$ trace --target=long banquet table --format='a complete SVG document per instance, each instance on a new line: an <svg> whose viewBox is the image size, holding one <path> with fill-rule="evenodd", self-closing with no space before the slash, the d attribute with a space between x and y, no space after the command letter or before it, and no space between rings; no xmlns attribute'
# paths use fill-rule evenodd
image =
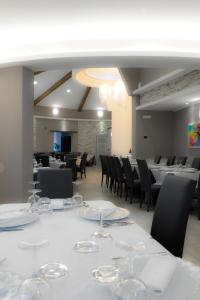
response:
<svg viewBox="0 0 200 300"><path fill-rule="evenodd" d="M177 176L185 177L189 179L193 180L197 182L200 174L200 171L195 169L185 167L173 166L167 166L151 164L148 164L148 166L154 176L155 179L157 184L162 184L165 178L168 174L171 174ZM137 163L132 163L132 167L135 168L139 176L139 172L138 168Z"/></svg>
<svg viewBox="0 0 200 300"><path fill-rule="evenodd" d="M94 221L90 221L83 219L79 216L78 209L62 211L41 215L39 221L26 226L23 231L3 232L0 233L0 256L8 258L1 266L1 270L8 270L19 274L26 278L31 274L32 266L32 256L30 251L21 250L18 246L21 241L33 242L48 239L50 243L49 247L38 250L37 267L52 262L61 262L67 265L69 269L69 275L61 279L52 280L53 290L53 300L111 300L112 296L109 288L92 280L91 279L91 271L99 265L113 263L112 257L123 256L127 255L127 252L114 246L114 243L108 244L105 243L104 247L98 253L84 254L77 253L73 249L74 244L80 240L89 239L91 234L98 229L98 223ZM148 252L152 252L165 250L161 245L151 238L149 234L136 224L124 226L120 226L105 228L112 234L113 240L132 239L140 239L149 241ZM179 300L189 299L183 297L185 289L179 299L175 296L178 289L185 288L181 281L181 276L177 275L173 280L164 296L159 299ZM9 207L12 209L18 208L22 208L25 204L6 204L0 206L0 210ZM148 299L158 299L150 295ZM200 298L191 297L191 299L196 300Z"/></svg>

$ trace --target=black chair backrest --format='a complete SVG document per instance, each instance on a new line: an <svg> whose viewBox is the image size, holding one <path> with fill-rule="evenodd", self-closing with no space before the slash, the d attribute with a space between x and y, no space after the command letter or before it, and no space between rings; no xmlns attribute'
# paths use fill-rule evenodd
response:
<svg viewBox="0 0 200 300"><path fill-rule="evenodd" d="M134 183L134 174L132 170L132 168L130 162L128 158L122 158L123 167L125 175L125 178L126 184L128 187L132 187Z"/></svg>
<svg viewBox="0 0 200 300"><path fill-rule="evenodd" d="M193 193L194 193L195 185L194 181L183 177L175 176L171 175L167 175L163 183L158 197L154 215L152 224L151 233L152 237L160 243L169 251L175 256L182 257L186 228L190 210L191 206Z"/></svg>
<svg viewBox="0 0 200 300"><path fill-rule="evenodd" d="M177 156L171 156L169 157L168 158L166 164L168 166L174 165L176 157Z"/></svg>
<svg viewBox="0 0 200 300"><path fill-rule="evenodd" d="M123 169L121 165L120 161L118 157L114 157L115 168L116 170L117 178L118 182L122 182L124 177L123 174Z"/></svg>
<svg viewBox="0 0 200 300"><path fill-rule="evenodd" d="M141 186L142 191L147 192L151 192L151 187L152 181L151 172L148 167L146 160L143 160L137 159L137 162L140 176Z"/></svg>
<svg viewBox="0 0 200 300"><path fill-rule="evenodd" d="M84 169L86 165L87 156L88 154L84 152L81 158L80 167L80 169Z"/></svg>
<svg viewBox="0 0 200 300"><path fill-rule="evenodd" d="M199 170L200 170L200 158L199 157L195 157L193 160L192 165L191 163L191 167L196 169Z"/></svg>
<svg viewBox="0 0 200 300"><path fill-rule="evenodd" d="M107 172L108 176L112 178L112 175L110 161L110 156L105 156L105 162L107 170Z"/></svg>
<svg viewBox="0 0 200 300"><path fill-rule="evenodd" d="M35 155L35 158L38 164L39 163L41 162L44 168L45 167L49 167L49 156L45 155Z"/></svg>
<svg viewBox="0 0 200 300"><path fill-rule="evenodd" d="M116 168L115 161L113 156L110 156L110 160L111 172L113 177L111 177L115 180L118 180L117 169Z"/></svg>
<svg viewBox="0 0 200 300"><path fill-rule="evenodd" d="M70 169L54 169L48 168L50 169L40 169L38 172L38 176L37 178L39 182L38 187L38 188L42 190L41 195L42 197L57 198L65 198L72 197L73 193L72 176L72 170Z"/></svg>
<svg viewBox="0 0 200 300"><path fill-rule="evenodd" d="M179 158L178 156L177 163L179 165L182 164L180 165L185 165L187 160L187 156L180 156Z"/></svg>
<svg viewBox="0 0 200 300"><path fill-rule="evenodd" d="M157 164L159 164L161 159L161 155L156 155L154 159L154 163Z"/></svg>
<svg viewBox="0 0 200 300"><path fill-rule="evenodd" d="M103 174L107 173L107 160L105 155L99 155L101 165L102 171L102 173L105 173Z"/></svg>

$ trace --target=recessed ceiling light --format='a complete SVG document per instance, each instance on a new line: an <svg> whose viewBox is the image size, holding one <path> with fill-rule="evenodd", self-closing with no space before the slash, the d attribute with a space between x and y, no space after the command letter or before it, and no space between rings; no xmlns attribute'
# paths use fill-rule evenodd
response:
<svg viewBox="0 0 200 300"><path fill-rule="evenodd" d="M67 93L71 93L71 89L67 89L66 93L67 91Z"/></svg>
<svg viewBox="0 0 200 300"><path fill-rule="evenodd" d="M101 116L102 118L104 114L103 110L98 110L97 112L97 116L101 118Z"/></svg>
<svg viewBox="0 0 200 300"><path fill-rule="evenodd" d="M34 80L33 84L34 82L34 85L36 85L38 84L38 81Z"/></svg>
<svg viewBox="0 0 200 300"><path fill-rule="evenodd" d="M184 104L188 105L190 103L187 102Z"/></svg>
<svg viewBox="0 0 200 300"><path fill-rule="evenodd" d="M56 107L55 106L52 110L53 115L58 115L59 113L59 109Z"/></svg>

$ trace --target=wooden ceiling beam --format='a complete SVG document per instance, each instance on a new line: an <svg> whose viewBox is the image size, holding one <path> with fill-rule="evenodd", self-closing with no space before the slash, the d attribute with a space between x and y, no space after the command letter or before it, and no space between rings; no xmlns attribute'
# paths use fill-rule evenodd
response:
<svg viewBox="0 0 200 300"><path fill-rule="evenodd" d="M34 74L34 76L36 76L46 71L35 71Z"/></svg>
<svg viewBox="0 0 200 300"><path fill-rule="evenodd" d="M82 111L87 99L89 94L91 90L91 87L87 87L84 94L82 99L78 108L78 112L81 112Z"/></svg>
<svg viewBox="0 0 200 300"><path fill-rule="evenodd" d="M48 96L59 87L66 82L72 77L72 71L71 71L68 73L54 84L38 97L34 100L34 104L35 106L39 103L45 98Z"/></svg>

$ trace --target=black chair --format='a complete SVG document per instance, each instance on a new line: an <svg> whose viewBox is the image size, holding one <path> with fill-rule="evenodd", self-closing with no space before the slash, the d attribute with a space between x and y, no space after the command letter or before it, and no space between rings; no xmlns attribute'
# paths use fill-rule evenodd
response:
<svg viewBox="0 0 200 300"><path fill-rule="evenodd" d="M166 165L169 166L176 164L175 163L176 156L169 156L167 160Z"/></svg>
<svg viewBox="0 0 200 300"><path fill-rule="evenodd" d="M195 157L192 162L191 167L196 169L199 170L200 170L200 158L199 157Z"/></svg>
<svg viewBox="0 0 200 300"><path fill-rule="evenodd" d="M120 161L118 157L113 157L115 166L116 174L117 190L117 195L121 195L119 196L122 197L123 190L123 186L125 183L125 179L123 169L121 165Z"/></svg>
<svg viewBox="0 0 200 300"><path fill-rule="evenodd" d="M74 182L77 178L76 162L76 158L71 158L66 161L66 165L65 168L70 168L72 171L72 179Z"/></svg>
<svg viewBox="0 0 200 300"><path fill-rule="evenodd" d="M43 191L41 191L41 195L42 197L55 198L65 198L72 197L73 195L72 174L72 173L71 169L54 169L48 168L50 169L39 169L37 178L39 182L40 183L36 186Z"/></svg>
<svg viewBox="0 0 200 300"><path fill-rule="evenodd" d="M99 158L100 158L101 168L102 173L101 182L101 186L103 185L104 177L105 175L106 177L106 185L108 188L109 177L109 173L108 168L107 159L105 155L100 155Z"/></svg>
<svg viewBox="0 0 200 300"><path fill-rule="evenodd" d="M194 193L193 198L193 199L197 200L197 212L198 220L200 220L200 174L199 176L197 186Z"/></svg>
<svg viewBox="0 0 200 300"><path fill-rule="evenodd" d="M116 168L114 156L110 156L110 161L111 171L113 179L113 192L116 193L117 189L118 177L117 170Z"/></svg>
<svg viewBox="0 0 200 300"><path fill-rule="evenodd" d="M146 160L143 160L137 159L137 162L140 176L141 188L140 209L141 208L144 201L147 205L147 211L149 211L150 205L152 205L156 196L158 195L160 189L160 185L156 184L157 183L152 183L152 180L153 178L151 174L152 174L148 167ZM143 196L144 194L144 198Z"/></svg>
<svg viewBox="0 0 200 300"><path fill-rule="evenodd" d="M154 163L157 164L159 164L161 160L161 155L156 155L154 159Z"/></svg>
<svg viewBox="0 0 200 300"><path fill-rule="evenodd" d="M108 185L111 191L113 190L115 193L116 189L116 181L115 183L116 178L115 167L113 160L111 156L106 156L107 165L108 171L109 184Z"/></svg>
<svg viewBox="0 0 200 300"><path fill-rule="evenodd" d="M194 192L195 185L194 181L187 179L187 178L170 175L167 175L164 181L159 194L153 219L151 231L151 236L155 239L174 255L182 258L185 235L187 223L191 206L193 192Z"/></svg>
<svg viewBox="0 0 200 300"><path fill-rule="evenodd" d="M83 173L86 179L86 166L87 154L88 153L84 152L81 158L80 166L78 166L76 167L76 171L80 173L81 175L81 180L82 178Z"/></svg>
<svg viewBox="0 0 200 300"><path fill-rule="evenodd" d="M49 167L49 156L45 155L39 155L37 154L36 153L35 158L37 162L38 163L42 163L42 166L45 167Z"/></svg>
<svg viewBox="0 0 200 300"><path fill-rule="evenodd" d="M129 193L130 195L130 203L134 202L133 201L134 191L136 190L140 190L140 180L138 180L137 171L136 173L135 167L133 171L130 162L128 158L122 158L123 167L125 176L125 200L127 200Z"/></svg>
<svg viewBox="0 0 200 300"><path fill-rule="evenodd" d="M185 165L187 160L187 156L181 156L177 158L177 164L180 165Z"/></svg>

